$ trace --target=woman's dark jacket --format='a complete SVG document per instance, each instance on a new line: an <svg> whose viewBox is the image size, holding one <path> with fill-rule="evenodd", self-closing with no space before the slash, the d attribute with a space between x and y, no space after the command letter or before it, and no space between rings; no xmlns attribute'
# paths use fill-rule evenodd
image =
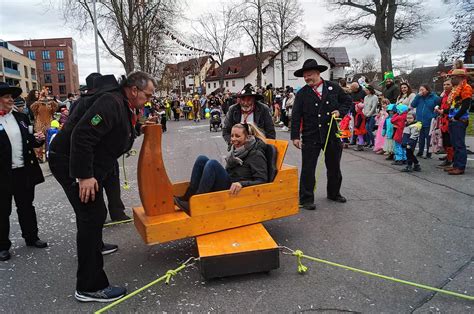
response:
<svg viewBox="0 0 474 314"><path fill-rule="evenodd" d="M243 163L241 166L237 166L230 168L226 165L226 170L231 178L232 182L240 182L243 187L248 186L260 184L268 182L268 170L267 161L264 153L266 144L261 140L257 138L255 144L246 157L243 161Z"/></svg>

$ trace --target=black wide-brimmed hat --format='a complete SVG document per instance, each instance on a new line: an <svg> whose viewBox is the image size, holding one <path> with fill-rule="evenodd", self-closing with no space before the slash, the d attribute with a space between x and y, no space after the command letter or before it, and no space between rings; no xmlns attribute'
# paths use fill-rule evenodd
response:
<svg viewBox="0 0 474 314"><path fill-rule="evenodd" d="M94 93L93 88L94 90L94 82L95 78L103 76L102 75L102 74L95 72L93 72L86 77L86 85L81 88L80 87L80 91L87 91L88 94L92 94Z"/></svg>
<svg viewBox="0 0 474 314"><path fill-rule="evenodd" d="M238 93L237 97L240 98L248 96L252 96L253 97L257 100L263 100L263 95L260 94L256 92L254 88L252 87L251 83L249 83L245 85L243 89L240 93Z"/></svg>
<svg viewBox="0 0 474 314"><path fill-rule="evenodd" d="M112 91L119 88L120 87L114 75L102 75L94 78L92 91L93 93L102 92L107 92Z"/></svg>
<svg viewBox="0 0 474 314"><path fill-rule="evenodd" d="M319 65L315 59L307 59L304 63L302 68L295 71L294 74L297 77L303 77L304 72L310 70L316 70L320 72L321 73L327 70L328 68L327 66L323 65Z"/></svg>
<svg viewBox="0 0 474 314"><path fill-rule="evenodd" d="M21 95L22 91L22 89L18 87L11 86L8 84L4 82L0 82L0 96L3 96L9 94L11 95L13 99L14 99Z"/></svg>

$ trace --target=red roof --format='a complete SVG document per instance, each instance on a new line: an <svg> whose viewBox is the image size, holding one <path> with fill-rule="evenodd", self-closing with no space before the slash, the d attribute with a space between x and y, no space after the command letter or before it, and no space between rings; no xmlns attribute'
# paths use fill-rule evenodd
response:
<svg viewBox="0 0 474 314"><path fill-rule="evenodd" d="M226 60L220 67L216 68L210 68L207 74L206 82L212 81L219 80L220 76L223 71L224 75L224 79L229 79L242 78L246 77L253 71L257 68L257 63L256 54L246 55L233 58ZM262 62L275 54L273 51L267 51L262 53L262 57L261 58Z"/></svg>

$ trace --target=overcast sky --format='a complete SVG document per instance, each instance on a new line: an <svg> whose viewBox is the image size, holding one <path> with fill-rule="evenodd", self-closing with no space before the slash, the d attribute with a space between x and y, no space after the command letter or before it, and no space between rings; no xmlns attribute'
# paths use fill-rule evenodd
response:
<svg viewBox="0 0 474 314"><path fill-rule="evenodd" d="M63 20L61 13L54 9L55 0L51 0L52 5L45 4L45 0L0 0L0 39L11 40L63 37L73 37L77 43L80 83L84 83L84 79L87 75L95 70L94 38L92 32L80 34L73 26ZM451 29L448 18L444 17L431 26L429 30L416 39L406 42L394 42L392 55L394 59L403 58L413 60L417 66L427 66L437 64L440 52L449 45L452 38ZM303 22L308 41L315 47L328 46L322 39L322 33L325 25L338 17L338 12L328 12L324 6L325 0L300 0L304 11ZM378 58L379 52L375 42L354 38L353 40L336 42L332 46L346 46L350 60L354 57L359 59L367 55L373 54ZM187 0L188 9L184 12L191 12L196 16L217 7L222 0ZM124 72L120 63L115 59L107 56L106 50L101 50L101 72L119 75ZM436 16L449 11L449 7L443 4L441 0L426 0L426 10ZM179 29L189 29L189 22L183 21ZM251 53L250 47L239 46L246 53Z"/></svg>

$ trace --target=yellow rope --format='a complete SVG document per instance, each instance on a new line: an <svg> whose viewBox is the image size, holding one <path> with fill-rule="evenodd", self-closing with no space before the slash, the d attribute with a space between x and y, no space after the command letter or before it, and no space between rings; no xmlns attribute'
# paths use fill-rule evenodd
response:
<svg viewBox="0 0 474 314"><path fill-rule="evenodd" d="M322 259L306 255L300 250L292 250L286 247L280 247L291 251L291 255L297 257L298 267L298 272L303 275L309 268L303 265L301 260L305 258L309 260L329 265L359 273L383 279L398 283L412 286L423 289L440 293L472 301L474 301L474 296L467 295L426 285L421 284L409 281L387 276L364 270L340 264Z"/></svg>

